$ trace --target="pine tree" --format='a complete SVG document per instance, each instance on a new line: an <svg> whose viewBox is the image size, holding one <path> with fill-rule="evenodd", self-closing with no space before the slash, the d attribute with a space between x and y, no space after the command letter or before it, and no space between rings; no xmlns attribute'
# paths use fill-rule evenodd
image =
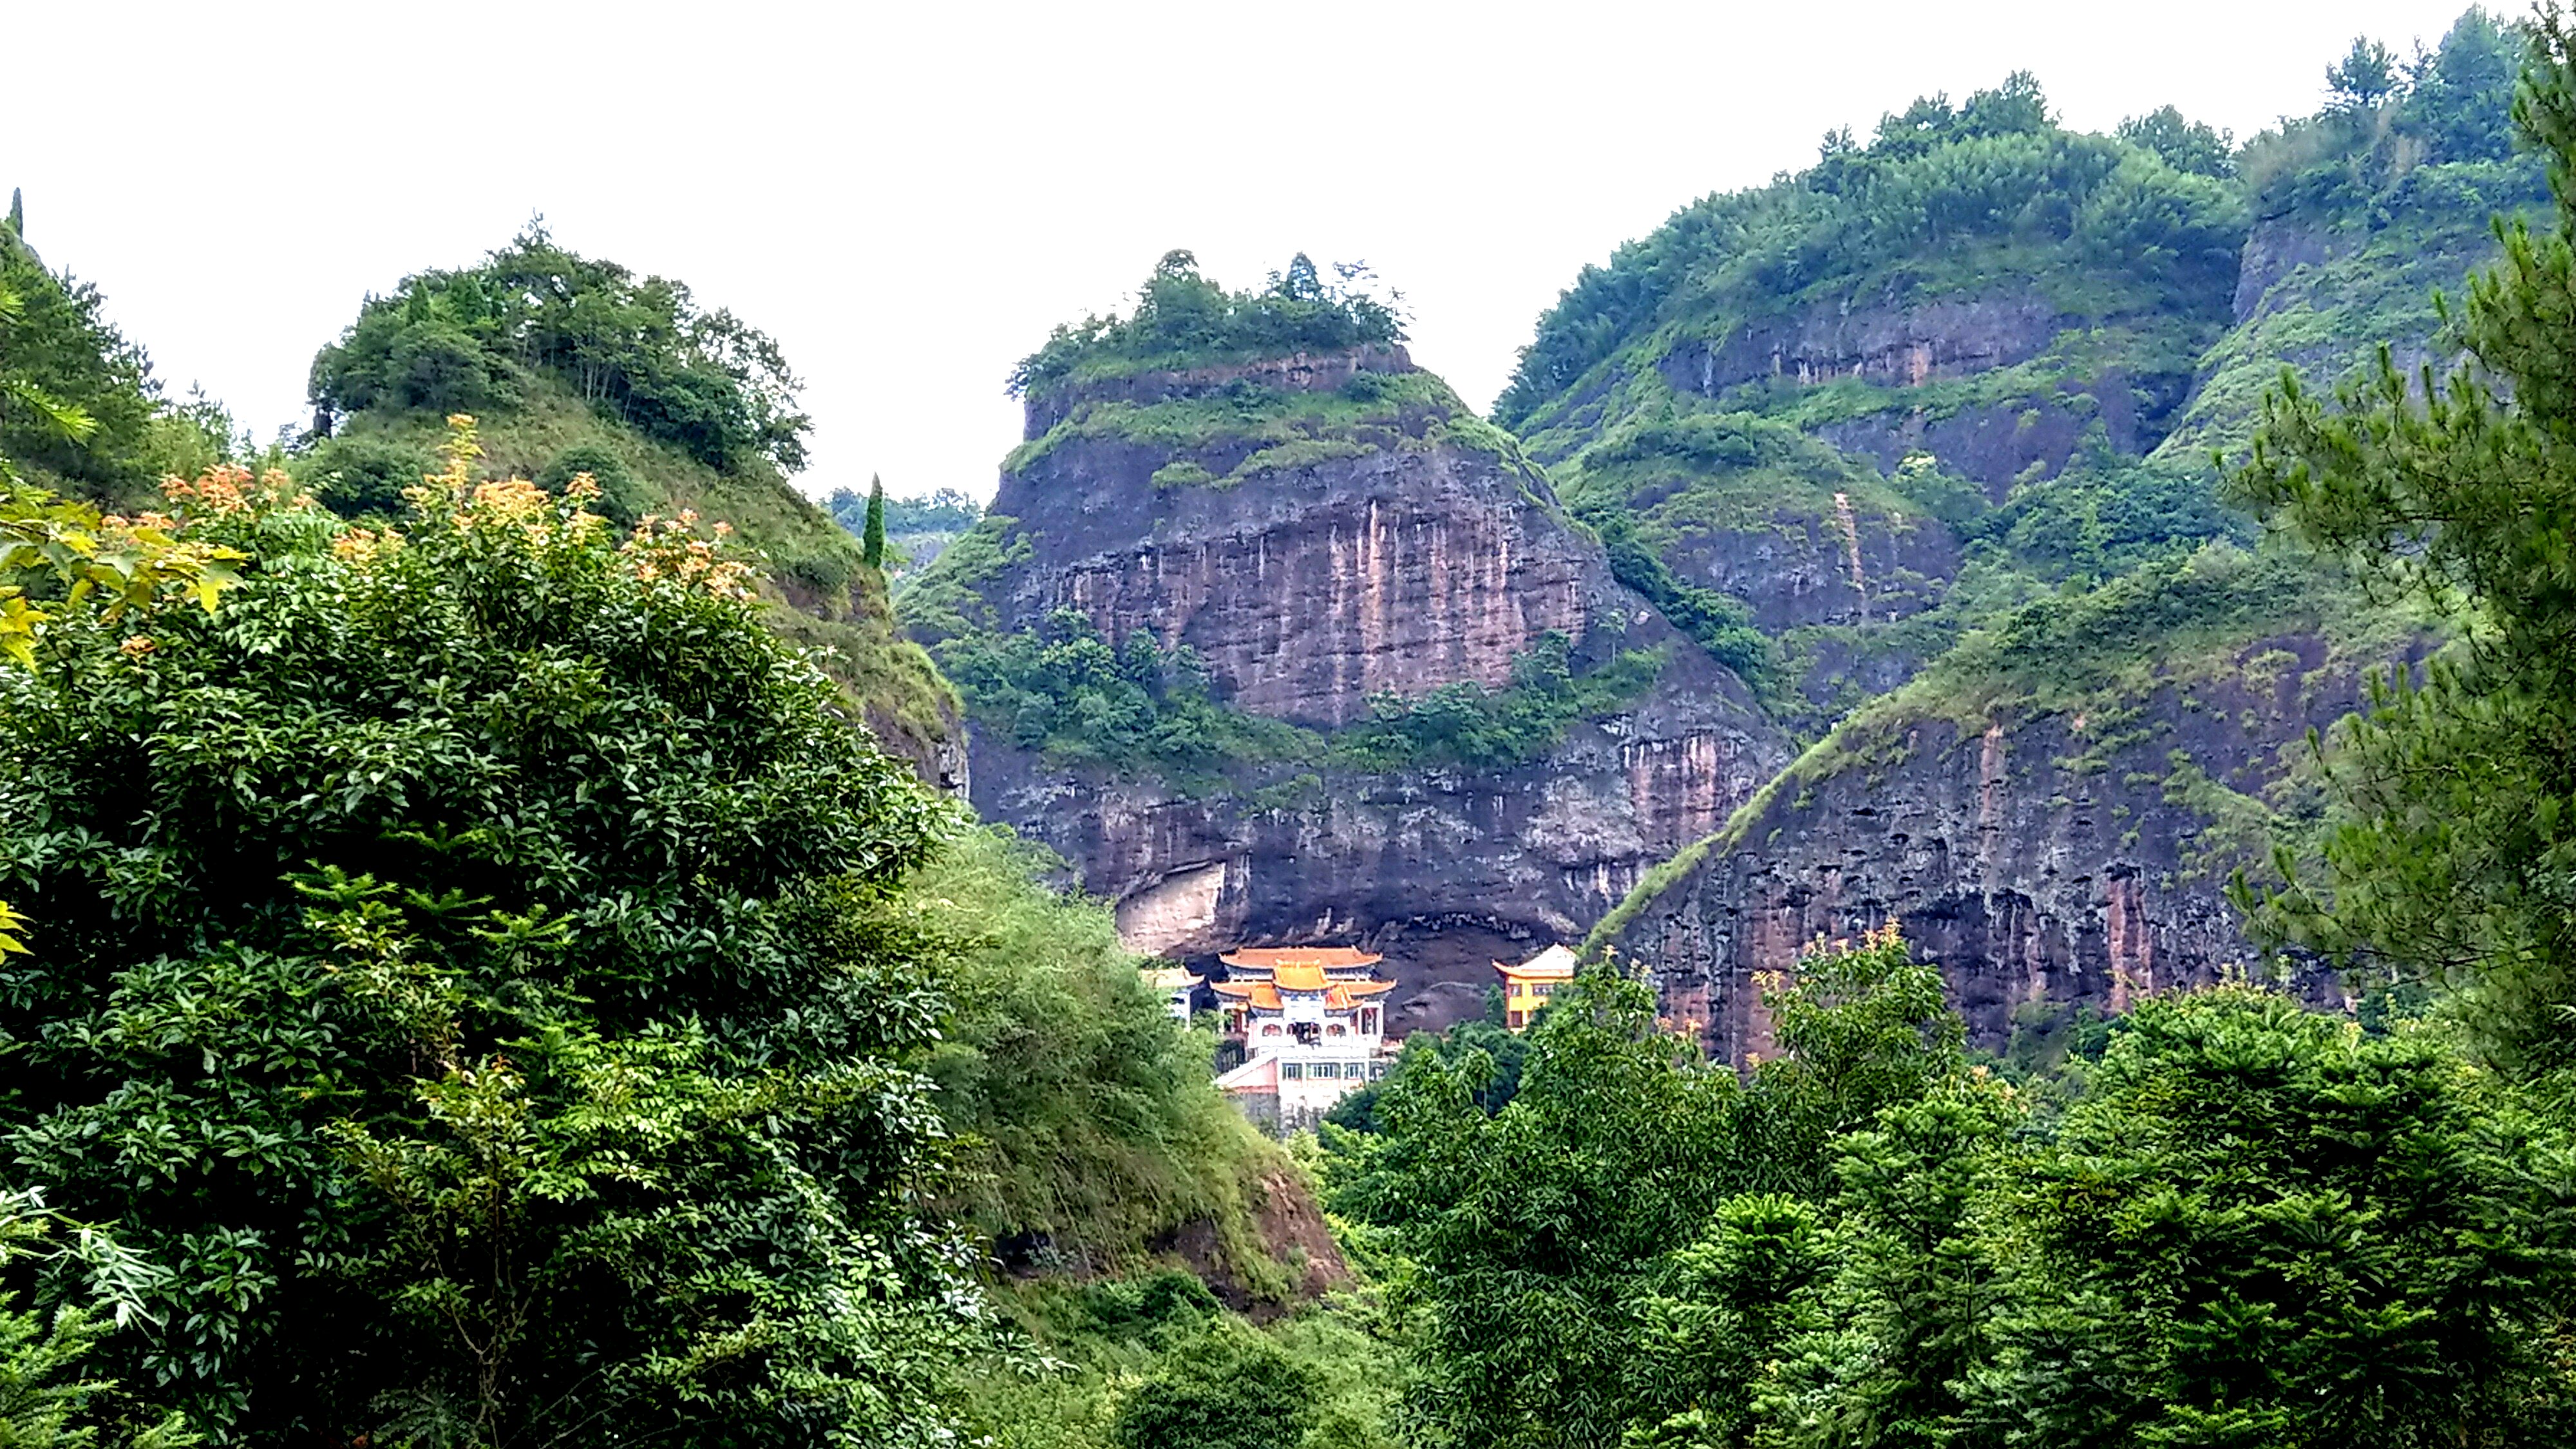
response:
<svg viewBox="0 0 2576 1449"><path fill-rule="evenodd" d="M886 545L884 496L880 477L872 475L863 533L863 555L865 563L872 569L882 570L885 564Z"/></svg>
<svg viewBox="0 0 2576 1449"><path fill-rule="evenodd" d="M2327 406L2290 383L2268 405L2252 464L2237 479L2242 492L2307 542L2456 616L2460 640L2417 681L2400 678L2381 687L2369 714L2339 730L2330 756L2343 812L2322 847L2331 878L2263 898L2264 918L2292 939L2405 976L2451 983L2494 1059L2533 1070L2576 1062L2576 601L2576 329L2576 107L2576 42L2559 12L2545 8L2533 23L2531 60L2514 115L2527 140L2548 159L2559 225L2546 237L2504 227L2501 265L2472 281L2457 338L2470 360L2446 379L2399 374L2383 347L2376 379Z"/></svg>

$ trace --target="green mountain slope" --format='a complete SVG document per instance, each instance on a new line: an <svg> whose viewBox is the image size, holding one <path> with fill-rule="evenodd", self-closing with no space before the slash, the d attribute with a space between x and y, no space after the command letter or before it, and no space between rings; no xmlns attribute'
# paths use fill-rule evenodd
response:
<svg viewBox="0 0 2576 1449"><path fill-rule="evenodd" d="M2494 254L2489 217L2520 215L2546 198L2537 163L2513 153L2508 113L2518 34L2473 10L2415 67L2237 148L2168 109L2092 136L2055 126L2035 82L2018 75L1954 108L1937 96L1884 118L1866 146L1838 132L1810 170L1746 192L1704 198L1578 278L1544 317L1495 413L1551 465L1568 508L1608 536L1628 529L1677 587L1740 602L1778 647L1773 712L1807 738L2013 608L2063 586L2087 587L2222 538L2250 544L2252 524L2220 503L2213 454L2237 454L2285 365L2318 385L2352 376L2392 337L2402 365L2439 353L2433 296ZM1646 593L1651 564L1632 554L1621 577Z"/></svg>
<svg viewBox="0 0 2576 1449"><path fill-rule="evenodd" d="M316 357L311 384L322 437L291 468L323 502L347 516L399 513L402 491L427 470L449 413L475 414L489 472L529 477L555 490L585 472L602 486L601 509L620 525L693 511L704 527L721 521L761 558L781 607L772 616L781 633L820 650L880 739L938 782L956 777L956 697L924 651L897 634L883 576L863 563L859 542L786 480L804 460L805 417L795 407L796 382L772 341L724 311L701 312L682 285L574 255L533 229L471 269L421 272L367 305L345 334Z"/></svg>

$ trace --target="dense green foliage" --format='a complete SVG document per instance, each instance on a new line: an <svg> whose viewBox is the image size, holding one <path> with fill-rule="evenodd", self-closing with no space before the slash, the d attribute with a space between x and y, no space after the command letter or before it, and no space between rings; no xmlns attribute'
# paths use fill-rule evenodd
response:
<svg viewBox="0 0 2576 1449"><path fill-rule="evenodd" d="M951 1016L924 1069L939 1088L938 1109L960 1143L960 1171L949 1191L950 1209L1023 1264L1073 1272L1132 1268L1145 1260L1156 1242L1190 1225L1211 1229L1221 1270L1246 1291L1278 1292L1282 1274L1253 1236L1251 1216L1262 1178L1284 1172L1284 1162L1212 1085L1210 1041L1174 1025L1162 997L1140 984L1137 959L1120 948L1111 914L1096 904L1061 897L1037 883L1063 868L1042 849L998 829L962 833L906 883L905 896L919 926L944 943Z"/></svg>
<svg viewBox="0 0 2576 1449"><path fill-rule="evenodd" d="M1370 717L1334 736L1332 758L1365 769L1388 770L1419 764L1445 764L1478 771L1508 770L1546 757L1576 721L1613 714L1651 688L1665 661L1656 650L1625 650L1579 675L1573 668L1570 639L1552 630L1513 660L1509 685L1493 690L1472 681L1454 681L1412 698L1388 692L1372 696Z"/></svg>
<svg viewBox="0 0 2576 1449"><path fill-rule="evenodd" d="M1517 1097L1490 1115L1471 1099L1483 1064L1411 1053L1378 1100L1375 1134L1328 1134L1334 1204L1385 1232L1427 1441L1505 1445L1960 1445L2564 1443L2576 1395L2568 1140L2428 1031L2373 1038L2251 987L2149 1001L2116 1026L2074 1103L2012 1091L1968 1064L1937 973L1885 935L1854 947L1819 949L1769 1001L1781 1053L1742 1078L1656 1033L1649 996L1607 974L1589 974L1533 1031Z"/></svg>
<svg viewBox="0 0 2576 1449"><path fill-rule="evenodd" d="M1013 394L1041 393L1070 380L1398 342L1404 337L1400 313L1368 292L1366 267L1348 264L1335 266L1337 280L1327 282L1302 252L1260 290L1230 291L1201 275L1191 252L1168 252L1138 289L1135 305L1127 316L1090 317L1080 324L1058 326L1045 345L1018 364L1009 380Z"/></svg>
<svg viewBox="0 0 2576 1449"><path fill-rule="evenodd" d="M973 715L994 722L1018 747L1044 752L1059 760L1092 762L1123 770L1150 770L1181 780L1207 776L1228 760L1295 756L1309 747L1305 735L1289 725L1228 709L1216 699L1197 653L1185 645L1165 650L1148 631L1136 630L1114 646L1079 610L1059 610L1042 631L954 640L942 650L945 667L964 692Z"/></svg>
<svg viewBox="0 0 2576 1449"><path fill-rule="evenodd" d="M2555 11L2537 20L2537 63L2516 115L2549 162L2558 226L2548 235L2508 229L2501 265L2473 281L2456 335L2471 361L2444 378L2428 363L2410 379L2383 353L2376 378L2329 404L2289 380L2268 408L2257 451L2238 486L2310 542L2358 565L2373 582L2457 611L2461 644L2420 679L2398 678L2382 687L2369 714L2342 729L2332 757L2341 810L2308 888L2273 898L2272 924L2310 943L2453 987L2499 1058L2536 1070L2576 1063L2576 757L2576 390L2576 346L2566 323L2576 299L2576 47Z"/></svg>
<svg viewBox="0 0 2576 1449"><path fill-rule="evenodd" d="M1546 315L1495 410L1498 421L1519 428L1615 354L1676 323L1708 336L1734 319L1757 318L1830 293L1937 295L1992 275L2003 257L2038 247L2063 260L2040 270L2043 286L2065 279L2058 305L2104 318L2142 311L2206 317L2223 308L2245 222L2243 206L2219 179L2178 167L2150 146L2056 128L2032 77L2019 73L1955 110L1940 96L1883 119L1865 147L1843 131L1830 136L1814 169L1765 188L1695 201L1647 238L1624 245L1606 267L1588 267Z"/></svg>
<svg viewBox="0 0 2576 1449"><path fill-rule="evenodd" d="M0 994L9 1054L0 1105L11 1161L68 1213L106 1222L156 1270L137 1320L98 1346L101 1369L229 1443L374 1436L442 1443L683 1435L699 1444L935 1436L941 1383L982 1330L960 1243L921 1212L944 1155L929 1082L910 1067L938 1020L934 947L887 903L896 876L927 853L948 817L844 722L833 686L764 626L741 567L673 528L628 542L529 484L478 484L462 452L395 542L217 477L178 495L198 536L250 555L219 611L157 599L114 618L67 612L43 633L35 669L0 666L0 889L29 922ZM36 1275L39 1303L76 1301L83 1279L68 1267Z"/></svg>
<svg viewBox="0 0 2576 1449"><path fill-rule="evenodd" d="M31 1449L180 1449L198 1441L175 1410L137 1421L137 1398L114 1381L95 1378L91 1358L101 1337L148 1308L140 1295L158 1284L163 1271L129 1251L110 1234L82 1226L47 1208L39 1191L16 1188L0 1194L0 1266L17 1278L29 1270L70 1270L88 1283L49 1313L14 1308L14 1295L0 1292L0 1442Z"/></svg>
<svg viewBox="0 0 2576 1449"><path fill-rule="evenodd" d="M560 380L528 377L516 407L495 419L479 420L488 474L533 478L557 492L580 472L590 472L602 491L590 506L624 529L649 514L668 519L688 512L708 527L721 520L760 559L769 584L796 607L772 612L772 625L802 646L824 652L825 666L888 744L921 758L948 735L956 708L954 692L922 649L897 634L884 581L863 568L861 544L763 462L726 472L649 438L584 404ZM422 463L433 461L445 420L420 411L381 407L349 417L333 437L286 461L292 473L326 506L347 517L398 518L404 505L401 489L418 484Z"/></svg>
<svg viewBox="0 0 2576 1449"><path fill-rule="evenodd" d="M404 279L391 295L369 300L340 340L318 353L311 372L311 400L327 417L381 408L444 414L506 412L519 402L533 373L554 378L602 414L715 468L734 472L757 460L791 472L803 465L810 419L797 409L797 382L772 340L725 310L701 311L685 285L572 254L535 224L474 268L427 271Z"/></svg>
<svg viewBox="0 0 2576 1449"><path fill-rule="evenodd" d="M1279 1449L1395 1449L1394 1399L1405 1372L1366 1302L1339 1298L1257 1327L1225 1312L1197 1277L1169 1270L1151 1275L1080 1283L1031 1283L1008 1297L1022 1325L1060 1368L1054 1375L989 1379L979 1385L973 1423L1001 1449L1190 1449L1199 1445L1275 1446Z"/></svg>
<svg viewBox="0 0 2576 1449"><path fill-rule="evenodd" d="M119 507L142 500L165 473L193 476L205 466L229 459L235 447L231 419L202 397L175 406L164 399L145 353L104 320L102 295L94 285L48 270L23 240L15 223L0 221L0 461L0 482L19 475L56 492Z"/></svg>
<svg viewBox="0 0 2576 1449"><path fill-rule="evenodd" d="M1489 995L1487 1016L1464 1022L1441 1033L1416 1031L1404 1038L1403 1053L1427 1053L1449 1068L1463 1067L1472 1054L1482 1054L1475 1070L1483 1075L1480 1083L1471 1086L1470 1099L1487 1113L1498 1111L1515 1096L1530 1042L1525 1034L1505 1028L1502 1000L1498 992ZM1386 1126L1380 1114L1389 1079L1381 1078L1348 1093L1326 1114L1325 1121L1338 1128L1375 1132Z"/></svg>

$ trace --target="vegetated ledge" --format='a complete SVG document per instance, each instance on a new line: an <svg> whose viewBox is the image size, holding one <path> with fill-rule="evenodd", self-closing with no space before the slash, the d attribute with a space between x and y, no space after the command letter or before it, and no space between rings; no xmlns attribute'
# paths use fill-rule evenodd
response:
<svg viewBox="0 0 2576 1449"><path fill-rule="evenodd" d="M1138 373L1089 384L1066 384L1029 405L1027 437L1003 462L1005 473L1023 474L1066 446L1079 442L1130 444L1174 455L1151 473L1155 487L1230 487L1252 479L1381 451L1457 448L1484 453L1519 466L1527 464L1514 438L1475 415L1437 375L1414 368L1400 346L1371 346L1330 354L1300 354L1180 371Z"/></svg>

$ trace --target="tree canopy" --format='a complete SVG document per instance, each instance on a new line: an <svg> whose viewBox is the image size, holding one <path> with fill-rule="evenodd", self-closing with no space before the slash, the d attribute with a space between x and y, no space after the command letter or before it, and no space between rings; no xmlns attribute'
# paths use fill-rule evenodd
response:
<svg viewBox="0 0 2576 1449"><path fill-rule="evenodd" d="M119 612L60 609L35 638L34 666L0 664L0 893L25 919L0 975L0 1137L57 1209L116 1229L151 1270L134 1322L95 1347L97 1366L222 1443L409 1441L929 1442L943 1433L942 1386L985 1334L965 1244L924 1211L947 1153L929 1082L913 1069L942 1012L931 946L887 901L949 817L849 723L833 685L764 625L743 565L676 522L622 540L569 496L475 477L467 433L397 531L348 528L273 480L220 471L172 488L177 535L245 556L220 609L157 594ZM64 1265L34 1275L39 1305L85 1301L80 1273Z"/></svg>
<svg viewBox="0 0 2576 1449"><path fill-rule="evenodd" d="M797 404L800 385L774 340L724 309L702 310L685 284L580 256L555 243L536 222L473 268L425 271L404 279L390 295L369 298L355 322L313 361L308 389L326 430L341 415L375 408L410 409L435 415L511 408L530 373L553 377L598 411L716 468L732 471L761 460L791 474L804 465L811 420Z"/></svg>
<svg viewBox="0 0 2576 1449"><path fill-rule="evenodd" d="M1202 275L1192 252L1177 250L1167 253L1139 287L1134 308L1124 318L1114 314L1056 328L1044 346L1018 363L1008 383L1013 394L1040 393L1077 376L1118 374L1401 341L1404 335L1399 297L1381 300L1368 289L1369 273L1361 264L1339 264L1328 281L1302 252L1260 289L1231 291Z"/></svg>

